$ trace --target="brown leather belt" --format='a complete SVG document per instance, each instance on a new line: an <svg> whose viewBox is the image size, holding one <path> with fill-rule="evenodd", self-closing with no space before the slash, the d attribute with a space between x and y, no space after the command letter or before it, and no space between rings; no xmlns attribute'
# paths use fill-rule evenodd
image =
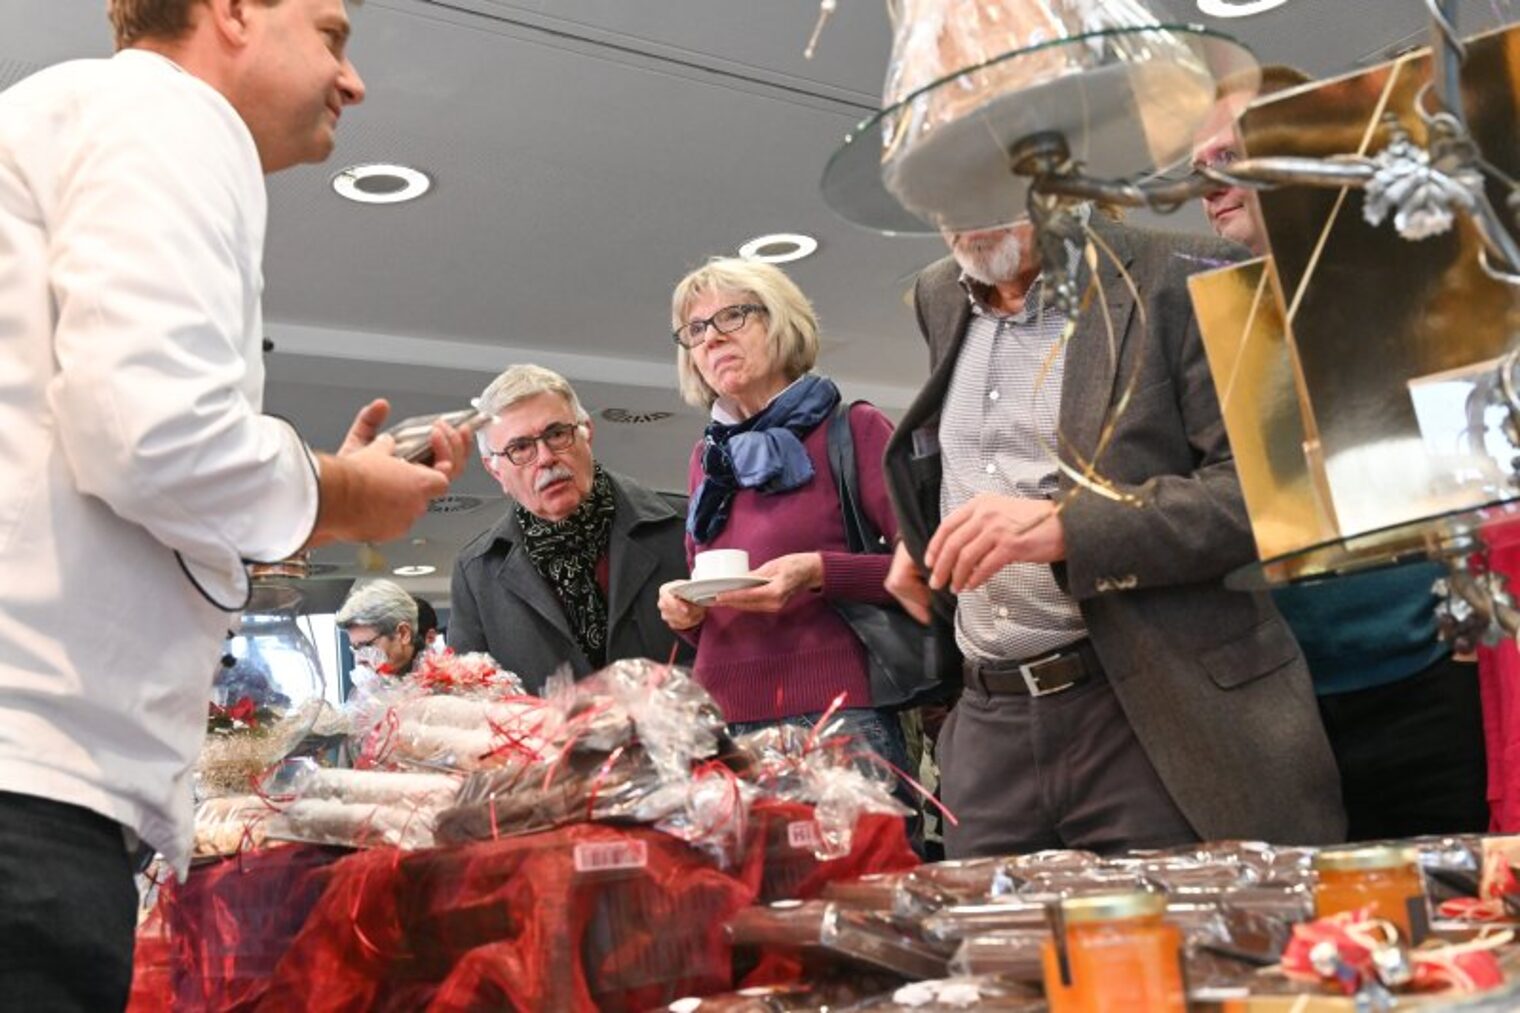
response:
<svg viewBox="0 0 1520 1013"><path fill-rule="evenodd" d="M1036 697L1054 694L1077 686L1100 674L1101 666L1089 639L1085 638L1076 643L1047 655L1021 662L1009 661L985 662L967 658L964 663L965 684L989 695L1027 695Z"/></svg>

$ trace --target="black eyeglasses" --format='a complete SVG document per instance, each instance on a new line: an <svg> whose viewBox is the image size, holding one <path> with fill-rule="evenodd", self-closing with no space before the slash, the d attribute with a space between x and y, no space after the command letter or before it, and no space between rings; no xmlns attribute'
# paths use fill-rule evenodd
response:
<svg viewBox="0 0 1520 1013"><path fill-rule="evenodd" d="M521 466L531 463L537 456L536 443L542 442L548 450L554 453L562 452L568 449L574 444L577 433L584 424L560 422L550 425L536 436L516 438L510 441L500 450L489 451L488 456L493 457L504 456L514 465Z"/></svg>
<svg viewBox="0 0 1520 1013"><path fill-rule="evenodd" d="M711 328L722 334L732 333L743 327L749 315L756 312L766 312L766 306L751 303L724 307L706 319L694 319L673 332L673 338L676 343L688 349L695 348L707 340L707 330Z"/></svg>

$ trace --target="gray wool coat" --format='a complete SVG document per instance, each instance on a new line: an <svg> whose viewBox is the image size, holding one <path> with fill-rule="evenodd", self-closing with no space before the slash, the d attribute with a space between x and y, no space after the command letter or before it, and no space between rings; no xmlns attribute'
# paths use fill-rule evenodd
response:
<svg viewBox="0 0 1520 1013"><path fill-rule="evenodd" d="M1216 240L1131 229L1095 215L1092 226L1115 254L1099 258L1099 293L1080 316L1066 353L1059 421L1061 454L1074 469L1096 457L1096 470L1140 501L1138 506L1094 494L1061 475L1067 559L1054 567L1056 578L1078 602L1096 652L1137 738L1182 813L1202 839L1261 839L1283 843L1318 843L1344 840L1345 825L1336 766L1320 719L1306 664L1287 626L1266 595L1225 590L1224 575L1255 558L1255 547L1185 279L1195 271L1236 259L1239 249ZM927 267L916 283L915 302L920 328L930 348L931 375L889 443L885 467L905 543L921 564L925 544L939 522L940 462L936 428L971 312L953 259ZM945 594L935 600L936 622L953 622L954 600ZM1126 392L1129 400L1109 434L1104 430ZM1137 301L1113 260L1124 266L1140 295Z"/></svg>
<svg viewBox="0 0 1520 1013"><path fill-rule="evenodd" d="M457 652L486 651L503 667L519 675L530 692L536 693L561 665L569 665L577 678L589 674L593 666L575 639L559 599L528 558L514 509L509 508L500 521L466 546L456 560L451 583L451 612L447 635L448 645ZM665 499L628 478L609 472L616 504L610 537L607 660L631 658L669 659L675 647L677 662L690 664L693 648L674 634L660 616L657 604L660 584L688 577L684 543L684 517Z"/></svg>

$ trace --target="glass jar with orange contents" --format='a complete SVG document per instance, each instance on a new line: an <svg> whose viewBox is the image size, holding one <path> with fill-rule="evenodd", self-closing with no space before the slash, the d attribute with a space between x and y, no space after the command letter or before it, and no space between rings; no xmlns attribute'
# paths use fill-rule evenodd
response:
<svg viewBox="0 0 1520 1013"><path fill-rule="evenodd" d="M1167 902L1163 894L1128 892L1071 898L1061 901L1052 936L1043 947L1044 984L1051 1013L1182 1013L1186 1006L1181 963L1181 937L1179 929L1163 920Z"/></svg>
<svg viewBox="0 0 1520 1013"><path fill-rule="evenodd" d="M1317 876L1315 891L1316 916L1322 917L1370 907L1372 915L1395 924L1406 942L1419 943L1428 930L1428 914L1424 883L1414 848L1391 846L1370 846L1357 848L1324 850L1315 855L1313 863Z"/></svg>

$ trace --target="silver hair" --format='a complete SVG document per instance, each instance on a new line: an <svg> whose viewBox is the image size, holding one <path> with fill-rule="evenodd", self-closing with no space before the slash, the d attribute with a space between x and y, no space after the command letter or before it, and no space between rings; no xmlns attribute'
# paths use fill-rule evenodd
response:
<svg viewBox="0 0 1520 1013"><path fill-rule="evenodd" d="M532 364L513 364L497 376L484 390L474 404L479 412L493 418L517 403L542 394L554 394L564 399L571 409L577 422L590 422L590 417L579 400L573 388L565 378L552 370ZM477 445L483 457L491 452L486 433L486 426L476 430Z"/></svg>
<svg viewBox="0 0 1520 1013"><path fill-rule="evenodd" d="M336 625L344 629L356 626L372 627L383 635L394 634L402 622L408 623L413 631L417 631L418 609L416 602L403 588L390 580L376 579L355 587L350 593L335 617Z"/></svg>

